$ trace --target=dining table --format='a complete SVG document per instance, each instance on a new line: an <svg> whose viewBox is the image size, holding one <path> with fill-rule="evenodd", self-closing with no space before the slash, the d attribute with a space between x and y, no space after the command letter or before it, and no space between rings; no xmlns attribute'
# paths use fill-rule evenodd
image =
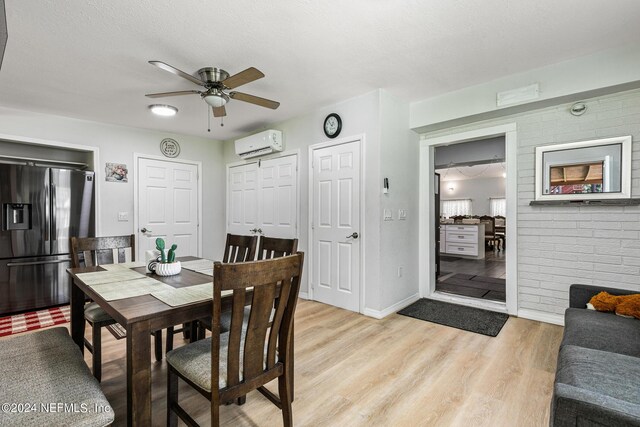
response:
<svg viewBox="0 0 640 427"><path fill-rule="evenodd" d="M83 279L83 273L107 271L99 266L72 268L67 270L71 277L70 302L71 336L80 349L84 353L84 333L85 329L84 308L87 298L93 300L126 330L126 375L127 397L127 426L151 426L152 395L151 390L151 332L182 324L189 323L212 315L212 307L213 291L210 299L177 306L172 306L149 294L119 299L107 300ZM130 269L175 288L189 287L213 282L213 276L182 268L179 274L171 276L158 276L151 273L147 274L144 267L137 267ZM231 295L222 296L222 310L231 310ZM195 257L178 257L179 262L196 261L200 259ZM250 303L252 295L249 290L246 300Z"/></svg>

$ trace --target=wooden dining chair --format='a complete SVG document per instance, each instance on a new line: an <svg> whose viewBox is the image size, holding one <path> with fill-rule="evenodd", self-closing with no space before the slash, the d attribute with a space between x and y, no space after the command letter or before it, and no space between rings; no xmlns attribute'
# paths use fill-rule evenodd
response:
<svg viewBox="0 0 640 427"><path fill-rule="evenodd" d="M135 235L127 235L123 236L84 238L71 237L70 241L72 264L74 268L97 266L104 264L122 263L131 261L135 261ZM92 353L94 377L99 381L101 380L101 328L118 323L94 301L85 305L84 312L85 319L92 328L92 343L85 338L85 347ZM153 333L155 337L155 355L157 361L162 360L162 330Z"/></svg>
<svg viewBox="0 0 640 427"><path fill-rule="evenodd" d="M253 261L255 257L258 236L251 236L227 234L224 253L222 263L236 263L240 262Z"/></svg>
<svg viewBox="0 0 640 427"><path fill-rule="evenodd" d="M222 263L233 263L253 261L255 258L258 236L251 236L227 234L223 259ZM196 328L196 336L192 335L191 341L193 342L204 338L206 330L211 330L211 318L203 318L198 320ZM226 320L225 324L228 324L228 318Z"/></svg>
<svg viewBox="0 0 640 427"><path fill-rule="evenodd" d="M282 410L284 425L288 427L293 425L291 402L292 389L289 377L292 373L293 363L291 348L293 337L293 322L299 291L304 258L303 252L284 257L236 264L215 263L212 320L212 337L183 346L168 353L166 358L168 365L167 398L167 426L177 426L179 418L189 425L197 425L194 419L180 406L178 397L178 379L180 378L210 400L211 426L219 426L220 406L236 399L256 389ZM231 290L231 331L221 334L221 291ZM266 389L264 385L278 378L278 396ZM248 321L244 323L245 301L248 297L252 299ZM275 314L271 314L275 305Z"/></svg>

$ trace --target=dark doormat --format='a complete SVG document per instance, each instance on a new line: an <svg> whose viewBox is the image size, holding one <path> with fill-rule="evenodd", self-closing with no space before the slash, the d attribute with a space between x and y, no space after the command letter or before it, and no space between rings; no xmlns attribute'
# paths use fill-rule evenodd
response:
<svg viewBox="0 0 640 427"><path fill-rule="evenodd" d="M422 298L411 305L398 312L399 314L414 318L460 329L493 337L497 336L509 317L507 314L494 312L486 310Z"/></svg>

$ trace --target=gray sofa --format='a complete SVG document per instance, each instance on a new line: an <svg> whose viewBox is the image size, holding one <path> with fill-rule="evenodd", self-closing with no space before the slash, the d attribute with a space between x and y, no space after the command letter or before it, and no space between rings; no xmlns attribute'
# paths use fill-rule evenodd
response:
<svg viewBox="0 0 640 427"><path fill-rule="evenodd" d="M570 306L565 313L565 325L564 334L559 353L553 396L551 404L550 426L640 426L640 320L620 317L612 313L604 313L586 309L586 305L592 296L601 291L606 291L615 295L638 293L625 290L583 285L571 285L570 290Z"/></svg>

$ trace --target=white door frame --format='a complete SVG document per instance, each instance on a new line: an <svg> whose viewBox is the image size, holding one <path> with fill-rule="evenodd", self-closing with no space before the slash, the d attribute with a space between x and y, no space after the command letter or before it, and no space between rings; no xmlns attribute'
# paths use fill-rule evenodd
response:
<svg viewBox="0 0 640 427"><path fill-rule="evenodd" d="M517 315L518 310L517 239L517 130L515 122L503 125L432 138L427 138L420 141L420 163L419 196L420 210L419 221L419 259L429 261L420 263L419 277L420 287L420 296L438 300L453 302L457 304L479 307L495 311L505 312L512 315ZM434 173L435 147L445 145L486 138L500 136L505 136L506 186L506 198L507 206L506 221L510 231L506 233L506 303L490 301L436 292L435 265L435 237L433 227L435 220L435 209L433 201L434 187Z"/></svg>
<svg viewBox="0 0 640 427"><path fill-rule="evenodd" d="M359 234L360 246L360 262L359 281L358 285L359 289L359 307L358 312L363 313L365 305L365 290L363 285L365 270L366 233L365 226L365 190L365 146L365 134L361 134L327 141L315 144L309 146L308 153L308 196L309 194L308 203L308 255L307 260L309 266L308 283L308 299L314 300L312 283L313 273L313 261L314 257L313 250L313 231L312 224L314 208L313 167L314 150L360 141L360 186L359 191L360 201L359 206L360 230Z"/></svg>
<svg viewBox="0 0 640 427"><path fill-rule="evenodd" d="M301 153L299 148L294 150L290 150L284 151L274 156L270 156L262 158L256 158L233 162L226 164L225 180L226 182L226 190L225 199L226 203L225 208L225 231L227 234L228 230L230 194L229 169L235 167L257 162L260 160L268 160L276 158L285 157L294 155L297 156L296 165L297 163L296 178L296 196L298 200L296 214L296 238L299 238L300 230L301 207L300 200L300 172L299 174L300 167Z"/></svg>
<svg viewBox="0 0 640 427"><path fill-rule="evenodd" d="M133 157L134 161L133 167L134 173L132 174L134 178L134 234L137 236L139 232L139 220L138 216L139 212L138 204L139 198L139 189L138 185L139 181L139 174L138 163L139 159L145 159L163 161L171 163L179 163L193 165L197 166L198 198L197 220L198 224L197 228L198 244L198 257L202 257L202 208L203 204L202 195L202 162L183 159L171 158L139 153L134 152Z"/></svg>

